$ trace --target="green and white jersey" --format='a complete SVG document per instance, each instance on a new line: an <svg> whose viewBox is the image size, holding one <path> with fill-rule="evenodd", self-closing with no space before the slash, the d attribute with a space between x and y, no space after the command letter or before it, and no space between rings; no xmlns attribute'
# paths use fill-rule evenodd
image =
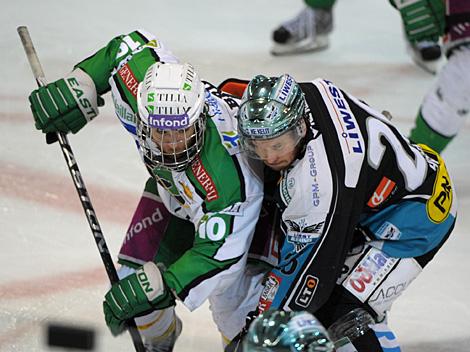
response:
<svg viewBox="0 0 470 352"><path fill-rule="evenodd" d="M193 164L185 172L171 172L159 169L153 170L158 180L159 193L165 205L173 214L191 221L195 227L194 245L164 272L165 281L175 292L178 297L191 309L198 307L210 295L215 292L221 293L230 285L237 280L244 266L262 202L262 185L238 150L238 138L235 133L236 123L223 101L216 101L221 113L208 120L203 149Z"/></svg>
<svg viewBox="0 0 470 352"><path fill-rule="evenodd" d="M168 210L174 215L193 222L195 231L194 241L189 249L163 272L163 276L166 284L184 303L190 310L197 308L211 295L221 293L238 280L244 269L249 248L261 207L263 192L262 182L256 175L245 157L240 154L236 123L234 116L238 109L238 102L205 82L206 93L205 99L208 109L204 145L201 152L192 165L182 172L171 172L167 170L157 169L152 171L158 183L158 194ZM114 38L108 45L76 66L91 76L100 95L111 91L117 116L125 128L133 136L137 143L136 130L137 105L136 100L137 88L148 67L157 61L178 62L162 42L147 32L140 30L127 35Z"/></svg>
<svg viewBox="0 0 470 352"><path fill-rule="evenodd" d="M97 93L101 95L111 91L117 117L126 129L137 142L136 131L137 103L136 99L138 84L142 81L147 68L156 62L168 62L175 63L179 61L165 46L159 39L144 30L137 30L127 35L122 35L114 38L103 48L99 50L93 55L76 65L91 77L96 85Z"/></svg>

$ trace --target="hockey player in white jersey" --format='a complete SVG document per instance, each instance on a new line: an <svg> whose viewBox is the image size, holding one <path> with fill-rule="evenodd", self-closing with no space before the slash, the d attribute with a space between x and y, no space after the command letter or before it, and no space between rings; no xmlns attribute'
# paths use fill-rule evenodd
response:
<svg viewBox="0 0 470 352"><path fill-rule="evenodd" d="M260 312L271 308L292 311L306 310L314 314L326 328L333 328L337 342L342 339L353 323L367 320L367 314L373 318L373 323L364 325L364 333L351 338L345 345L343 340L336 350L379 351L399 351L399 346L394 335L387 324L386 316L393 303L432 259L451 233L455 223L457 206L453 185L441 156L426 145L413 144L397 130L387 118L361 101L344 92L331 82L323 79L300 84L286 74L275 79L259 75L250 81L240 105L238 126L242 145L250 156L263 160L269 169L280 172L279 184L274 195L281 212L281 224L284 234L281 245L279 264L268 276L258 307Z"/></svg>
<svg viewBox="0 0 470 352"><path fill-rule="evenodd" d="M415 121L415 125L411 132L410 139L416 142L427 144L440 153L458 133L461 129L470 113L470 0L447 0L446 34L444 38L444 50L448 60L438 75L437 80L424 98Z"/></svg>
<svg viewBox="0 0 470 352"><path fill-rule="evenodd" d="M148 351L171 351L181 330L181 321L175 316L174 303L180 300L191 312L208 299L215 323L227 341L234 337L244 324L247 313L255 308L261 291L260 281L266 269L255 266L246 266L249 249L260 211L263 194L263 183L240 152L234 116L238 109L238 102L219 91L209 83L201 81L195 69L189 64L181 64L159 39L142 30L113 38L106 46L75 66L74 70L64 78L33 91L29 97L37 128L45 132L77 132L97 115L100 96L111 91L117 117L135 142L151 177L147 182L144 193L133 218L119 255L121 281L113 286L106 295L103 307L107 324L113 334L117 335L125 329L124 320L138 316L136 322Z"/></svg>

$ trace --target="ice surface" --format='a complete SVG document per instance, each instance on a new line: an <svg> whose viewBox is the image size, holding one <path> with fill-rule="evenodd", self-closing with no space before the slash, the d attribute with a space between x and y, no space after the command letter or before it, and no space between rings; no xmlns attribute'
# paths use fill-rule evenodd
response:
<svg viewBox="0 0 470 352"><path fill-rule="evenodd" d="M53 81L68 72L75 63L89 55L116 35L141 27L158 35L182 60L192 62L206 80L217 83L228 77L250 78L256 74L277 75L288 72L298 80L308 80L318 77L328 78L344 89L379 109L389 110L402 130L408 132L423 95L434 81L433 77L414 66L405 51L398 14L389 6L388 1L362 0L339 1L335 8L335 29L329 50L323 52L292 57L273 57L269 55L271 30L284 20L291 17L303 6L301 1L262 0L229 2L212 0L198 1L98 1L18 0L2 2L0 17L1 40L0 93L0 234L0 351L48 351L43 343L44 325L49 321L72 322L92 325L99 333L98 339L100 351L133 351L129 335L113 338L107 330L102 317L101 300L108 287L104 270L58 146L45 144L44 137L34 129L27 101L28 93L36 86L15 28L21 25L28 26L48 79ZM458 193L461 212L454 233L440 253L396 303L392 311L391 324L406 352L470 351L470 317L468 269L470 265L470 221L466 214L470 210L469 151L469 121L444 154ZM130 137L115 120L108 95L107 106L101 110L101 115L80 133L69 138L114 259L147 177ZM183 333L176 346L176 351L221 351L219 335L211 321L208 307L204 306L190 314L183 306L178 308L184 322Z"/></svg>

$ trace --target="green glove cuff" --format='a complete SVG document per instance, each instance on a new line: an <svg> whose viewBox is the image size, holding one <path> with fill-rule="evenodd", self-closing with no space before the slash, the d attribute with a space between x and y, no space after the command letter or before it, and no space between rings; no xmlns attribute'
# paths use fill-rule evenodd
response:
<svg viewBox="0 0 470 352"><path fill-rule="evenodd" d="M157 303L163 296L165 292L165 288L162 275L156 264L152 262L148 262L135 272L136 277L142 291L146 296L148 301L152 304Z"/></svg>
<svg viewBox="0 0 470 352"><path fill-rule="evenodd" d="M88 122L98 115L98 99L95 85L90 76L80 69L76 69L65 77L64 80L69 90L72 94L74 99L87 122Z"/></svg>
<svg viewBox="0 0 470 352"><path fill-rule="evenodd" d="M136 272L136 276L139 282L141 288L146 295L148 300L154 309L161 309L166 308L175 304L175 299L171 292L167 289L160 271L155 263L151 262L148 262Z"/></svg>

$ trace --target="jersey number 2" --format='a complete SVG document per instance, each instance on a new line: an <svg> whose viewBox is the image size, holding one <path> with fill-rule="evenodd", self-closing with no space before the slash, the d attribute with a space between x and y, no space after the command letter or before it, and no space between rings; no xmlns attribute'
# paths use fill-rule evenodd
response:
<svg viewBox="0 0 470 352"><path fill-rule="evenodd" d="M368 134L368 162L370 166L377 170L380 166L387 147L383 142L383 138L387 141L389 146L392 148L395 155L397 164L404 179L406 189L411 192L421 185L426 175L427 167L427 162L421 153L413 147L409 148L412 154L406 150L399 138L387 124L374 117L368 117L366 123Z"/></svg>

